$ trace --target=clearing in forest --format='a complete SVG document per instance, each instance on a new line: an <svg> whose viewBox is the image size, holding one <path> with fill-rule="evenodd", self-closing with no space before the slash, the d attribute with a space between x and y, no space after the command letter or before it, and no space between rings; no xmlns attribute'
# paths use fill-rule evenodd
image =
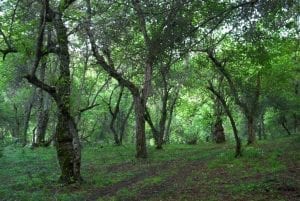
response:
<svg viewBox="0 0 300 201"><path fill-rule="evenodd" d="M238 200L278 200L295 201L300 199L300 154L299 150L300 144L300 137L289 137L271 141L261 141L257 145L244 148L244 156L238 160L234 158L234 148L229 144L217 145L210 144L190 145L166 145L163 150L158 151L153 148L149 149L149 158L145 160L138 160L134 158L134 147L128 146L113 147L108 145L100 149L100 146L84 147L83 152L83 165L82 172L85 182L81 185L60 186L57 182L60 173L54 148L41 148L33 150L10 146L5 148L0 159L0 200L36 200L56 200L69 201L96 200L118 200L122 201L159 200Z"/></svg>

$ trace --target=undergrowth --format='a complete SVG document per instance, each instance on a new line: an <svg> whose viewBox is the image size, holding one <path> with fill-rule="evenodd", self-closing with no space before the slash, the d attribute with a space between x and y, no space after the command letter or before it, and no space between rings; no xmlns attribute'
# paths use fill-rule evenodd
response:
<svg viewBox="0 0 300 201"><path fill-rule="evenodd" d="M135 147L129 145L117 147L111 145L83 147L82 160L82 172L85 182L80 186L62 186L57 182L60 172L54 148L38 148L33 150L16 146L0 146L0 200L27 200L54 200L69 201L84 200L91 195L101 189L112 187L126 181L126 186L121 186L104 196L99 196L98 200L127 200L138 199L139 192L146 189L151 192L152 187L159 186L182 172L187 172L188 176L176 181L177 183L169 182L167 186L149 197L152 200L193 200L193 196L202 195L202 200L229 200L221 196L227 195L232 200L249 200L247 196L252 192L256 192L253 200L265 199L265 196L276 195L273 200L283 199L281 194L274 186L282 185L280 174L287 172L289 164L285 162L287 160L299 165L300 154L298 149L300 142L300 137L293 137L261 142L253 146L243 147L243 157L238 159L234 158L234 150L231 144L216 145L212 144L190 145L166 145L163 150L158 151L153 147L149 147L149 158L144 160L134 159ZM291 178L286 181L286 185L293 187L299 184ZM199 161L199 171L189 171L190 166L198 164ZM218 188L223 189L220 195Z"/></svg>

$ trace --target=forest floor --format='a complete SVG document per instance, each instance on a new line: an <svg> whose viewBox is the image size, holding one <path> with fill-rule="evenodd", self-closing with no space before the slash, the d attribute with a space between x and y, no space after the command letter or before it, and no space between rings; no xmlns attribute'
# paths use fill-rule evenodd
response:
<svg viewBox="0 0 300 201"><path fill-rule="evenodd" d="M82 185L75 184L68 186L62 186L57 183L59 171L54 148L39 148L34 150L13 146L4 147L0 154L0 201L18 200L49 201L53 200L64 201L102 200L139 201L145 200L154 201L182 200L205 201L229 201L233 200L248 201L260 200L273 201L281 200L292 201L300 200L300 136L295 136L260 142L253 146L244 148L244 156L239 159L234 159L234 147L230 144L215 145L211 144L189 145L166 145L163 150L157 150L153 147L149 147L149 158L144 160L138 160L134 158L134 146L128 146L115 147L110 145L102 147L96 145L83 147L82 174L85 181Z"/></svg>

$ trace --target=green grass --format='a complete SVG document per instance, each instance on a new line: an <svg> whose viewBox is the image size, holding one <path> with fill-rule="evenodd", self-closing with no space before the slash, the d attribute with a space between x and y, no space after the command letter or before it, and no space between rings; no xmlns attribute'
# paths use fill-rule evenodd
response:
<svg viewBox="0 0 300 201"><path fill-rule="evenodd" d="M14 146L0 147L0 200L18 200L23 201L38 200L54 200L69 201L84 200L95 193L97 200L142 200L187 200L194 200L199 197L203 200L262 200L268 198L275 200L294 200L292 196L297 195L299 183L299 167L300 156L299 149L300 141L298 136L270 141L263 141L254 146L244 147L243 152L243 157L238 159L234 158L234 148L232 144L225 144L217 145L211 144L189 145L166 145L163 150L156 150L149 146L149 158L144 160L138 160L134 158L135 152L134 146L129 145L118 147L107 145L102 148L98 146L84 146L82 156L82 172L85 182L81 185L62 186L57 182L60 172L54 148L39 148L34 150ZM291 189L297 188L287 194L279 192L281 186L287 186ZM100 196L99 190L107 191L106 196ZM295 172L290 172L293 167Z"/></svg>

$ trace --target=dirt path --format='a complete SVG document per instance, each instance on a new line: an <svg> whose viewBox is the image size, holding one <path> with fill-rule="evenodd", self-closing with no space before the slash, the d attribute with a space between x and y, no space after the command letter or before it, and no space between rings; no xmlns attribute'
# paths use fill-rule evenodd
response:
<svg viewBox="0 0 300 201"><path fill-rule="evenodd" d="M110 196L112 196L116 194L119 190L123 188L127 188L133 186L137 183L147 178L154 176L159 175L161 169L167 169L175 163L177 162L175 161L171 161L155 166L151 166L147 167L143 170L138 172L132 177L128 179L119 182L110 186L105 187L92 190L89 194L91 195L86 199L89 201L94 201L101 197ZM112 165L110 168L113 171L117 171L121 169L125 169L119 166L121 165L117 165L114 169Z"/></svg>
<svg viewBox="0 0 300 201"><path fill-rule="evenodd" d="M169 176L161 183L154 185L143 187L136 193L135 197L131 197L126 199L122 199L122 201L137 201L146 200L153 197L154 195L166 192L166 190L170 191L175 190L171 188L174 184L179 185L184 185L186 179L189 175L195 171L203 170L207 161L213 158L211 155L206 155L195 161L187 161L184 159L177 160L165 162L159 165L153 164L147 167L142 171L141 171L131 178L124 180L113 185L91 191L89 196L87 200L92 201L99 199L101 197L110 196L114 196L117 192L123 188L134 189L138 183L143 181L144 179L149 178L160 175L167 172L169 170L176 170L176 173ZM124 168L122 165L112 166L108 168L112 171L121 171L128 168L128 164L131 168L134 166L126 163Z"/></svg>
<svg viewBox="0 0 300 201"><path fill-rule="evenodd" d="M187 178L195 171L201 171L205 169L205 161L203 160L196 160L198 161L193 161L186 164L178 169L176 173L170 176L164 181L162 183L141 189L136 195L137 196L133 199L123 200L126 201L137 201L146 200L152 198L157 194L158 195L162 193L167 193L174 190L173 188L175 183L177 187L183 187Z"/></svg>

